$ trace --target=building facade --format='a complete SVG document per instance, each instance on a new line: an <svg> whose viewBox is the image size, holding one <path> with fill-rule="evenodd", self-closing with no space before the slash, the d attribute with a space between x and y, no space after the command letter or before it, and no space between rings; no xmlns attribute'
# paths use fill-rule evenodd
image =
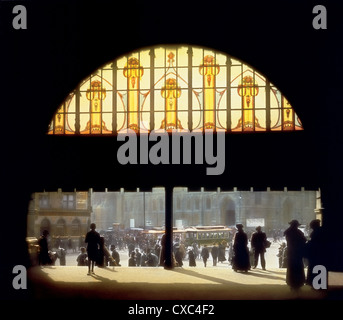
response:
<svg viewBox="0 0 343 320"><path fill-rule="evenodd" d="M51 236L65 236L78 237L84 234L88 231L92 211L90 194L89 191L81 192L76 191L72 192L64 192L60 189L56 192L37 192L33 194L29 206L27 221L27 235L30 236L39 237L43 230L48 230Z"/></svg>
<svg viewBox="0 0 343 320"><path fill-rule="evenodd" d="M77 236L84 235L88 230L90 222L95 222L98 230L106 230L115 224L124 229L131 228L139 228L146 229L165 226L165 195L164 188L157 187L148 192L143 192L138 189L134 192L125 190L113 191L95 192L91 189L83 192L64 192L60 189L56 192L38 192L33 194L29 209L28 220L28 236L39 236L45 228L54 236ZM302 224L308 224L312 219L321 218L320 190L305 190L291 191L286 188L282 191L271 191L268 187L267 191L241 190L222 191L219 187L216 191L207 191L203 188L198 191L190 191L184 187L174 188L173 199L173 225L178 228L201 225L221 225L232 226L239 222L244 224L246 228L254 228L259 224L266 230L283 230L287 228L289 220L296 219Z"/></svg>

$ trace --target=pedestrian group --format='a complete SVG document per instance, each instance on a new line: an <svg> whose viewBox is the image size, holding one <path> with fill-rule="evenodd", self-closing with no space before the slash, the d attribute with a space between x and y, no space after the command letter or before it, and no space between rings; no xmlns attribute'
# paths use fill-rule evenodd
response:
<svg viewBox="0 0 343 320"><path fill-rule="evenodd" d="M266 270L265 253L271 244L261 226L257 226L250 239L250 251L248 246L249 242L248 236L244 229L244 225L238 222L232 242L228 245L224 243L215 243L210 248L206 244L201 248L195 243L187 250L182 242L178 241L174 246L172 254L173 267L182 267L186 256L188 256L189 266L196 267L196 262L198 258L202 259L204 267L207 267L208 261L211 255L213 267L219 262L226 261L225 250L228 246L229 256L228 260L235 272L247 272L261 264L262 270ZM315 219L309 225L312 231L308 239L299 228L300 224L297 220L290 221L289 226L284 232L285 242L281 243L277 255L280 268L286 268L286 283L293 289L297 289L305 284L312 285L314 276L313 269L316 265L323 264L324 241L320 220ZM76 260L78 266L88 266L88 275L95 274L94 267L121 266L119 252L113 243L108 250L104 238L97 232L95 223L92 223L84 239L84 246L80 246L80 252ZM155 245L154 249L141 250L132 243L128 244L129 255L128 266L132 267L143 266L155 267L164 265L165 253L165 235L161 238L160 245ZM56 259L60 258L60 264L65 265L66 250L59 244L57 250L53 255L48 248L48 231L44 230L38 241L39 249L39 264L44 266L54 264ZM307 277L305 273L305 265L307 269Z"/></svg>

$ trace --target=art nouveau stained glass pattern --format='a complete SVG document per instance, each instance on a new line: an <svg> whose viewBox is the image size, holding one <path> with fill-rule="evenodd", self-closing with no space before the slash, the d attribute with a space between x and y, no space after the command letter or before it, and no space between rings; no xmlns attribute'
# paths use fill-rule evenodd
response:
<svg viewBox="0 0 343 320"><path fill-rule="evenodd" d="M81 82L75 90L71 92L59 108L50 123L48 133L57 135L78 134L85 135L116 134L119 130L130 129L136 132L148 132L152 130L177 130L202 131L208 128L215 131L222 130L230 132L285 131L303 130L302 125L286 97L260 73L242 62L220 52L191 46L164 46L144 49L119 58L102 67Z"/></svg>

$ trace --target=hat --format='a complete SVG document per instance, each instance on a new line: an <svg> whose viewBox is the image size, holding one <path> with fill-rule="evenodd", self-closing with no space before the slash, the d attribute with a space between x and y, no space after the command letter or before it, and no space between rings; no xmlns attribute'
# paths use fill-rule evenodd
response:
<svg viewBox="0 0 343 320"><path fill-rule="evenodd" d="M238 228L243 228L243 224L239 223L237 225L236 223L236 228L237 228L240 229Z"/></svg>
<svg viewBox="0 0 343 320"><path fill-rule="evenodd" d="M301 224L297 221L299 220L295 220L295 219L291 221L288 223L292 226L296 226L297 227Z"/></svg>
<svg viewBox="0 0 343 320"><path fill-rule="evenodd" d="M261 226L257 226L255 230L258 231L262 229Z"/></svg>

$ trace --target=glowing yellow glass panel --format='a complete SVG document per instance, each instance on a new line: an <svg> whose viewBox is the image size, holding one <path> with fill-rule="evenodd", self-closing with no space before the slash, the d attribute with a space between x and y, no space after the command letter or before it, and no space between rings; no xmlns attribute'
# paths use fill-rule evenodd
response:
<svg viewBox="0 0 343 320"><path fill-rule="evenodd" d="M283 94L258 71L228 54L210 49L187 45L171 46L166 45L141 49L113 60L96 70L73 90L58 108L49 126L48 133L57 135L76 134L89 135L116 134L121 130L129 128L137 132L156 130L224 130L228 132L285 131L303 130L301 122L290 103Z"/></svg>

